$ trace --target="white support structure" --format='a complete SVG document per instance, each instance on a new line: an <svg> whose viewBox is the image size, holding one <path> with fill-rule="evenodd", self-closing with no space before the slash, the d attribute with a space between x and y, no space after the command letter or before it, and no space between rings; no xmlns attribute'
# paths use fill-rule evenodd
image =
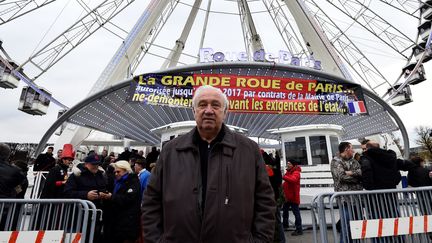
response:
<svg viewBox="0 0 432 243"><path fill-rule="evenodd" d="M254 22L248 5L247 0L239 0L238 3L240 14L244 39L246 47L246 51L248 52L248 56L252 61L253 53L254 53L264 48L260 37L256 30Z"/></svg>
<svg viewBox="0 0 432 243"><path fill-rule="evenodd" d="M161 69L164 69L177 66L177 64L184 48L186 42L189 35L197 14L200 6L202 2L202 0L195 0L194 4L192 8L186 23L180 37L176 42L174 47L168 56L168 57L164 63L161 67Z"/></svg>

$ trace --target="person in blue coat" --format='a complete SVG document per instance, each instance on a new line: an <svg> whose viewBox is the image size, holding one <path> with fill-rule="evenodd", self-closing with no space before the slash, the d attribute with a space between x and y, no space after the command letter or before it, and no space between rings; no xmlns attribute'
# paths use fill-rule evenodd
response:
<svg viewBox="0 0 432 243"><path fill-rule="evenodd" d="M106 207L104 213L106 217L104 227L104 242L121 243L134 242L138 239L140 222L140 210L141 198L140 194L141 190L140 186L140 182L136 174L132 173L132 170L128 161L120 160L113 164L115 176L113 191L106 193L100 193L101 198L103 199Z"/></svg>
<svg viewBox="0 0 432 243"><path fill-rule="evenodd" d="M149 178L151 174L145 167L146 166L146 162L145 159L139 159L135 162L134 169L135 173L137 174L140 181L141 188L141 192L140 194L142 199L142 197L143 193L147 185Z"/></svg>

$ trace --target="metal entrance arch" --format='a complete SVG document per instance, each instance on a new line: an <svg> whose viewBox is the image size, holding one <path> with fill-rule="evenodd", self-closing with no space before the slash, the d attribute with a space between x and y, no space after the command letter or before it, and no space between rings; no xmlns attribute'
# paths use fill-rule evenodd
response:
<svg viewBox="0 0 432 243"><path fill-rule="evenodd" d="M151 145L159 144L160 140L159 134L151 133L151 129L177 122L193 120L192 109L163 106L157 106L138 103L127 102L128 92L132 80L128 80L100 91L82 101L70 109L54 122L41 139L35 153L41 153L45 145L56 129L66 122L112 134L122 137L142 142ZM268 114L236 113L229 113L224 123L249 130L247 136L274 139L278 139L278 135L271 133L268 129L315 124L329 124L340 125L345 129L341 139L346 140L359 138L371 135L395 131L399 129L402 135L405 151L409 151L408 135L402 121L391 107L371 91L363 89L366 104L369 112L368 116L328 115ZM166 73L170 74L183 73L240 75L255 76L266 76L278 78L286 78L290 77L306 79L317 79L325 81L332 81L338 83L353 83L339 77L308 68L272 63L250 62L225 62L221 63L194 64L159 71L154 73Z"/></svg>

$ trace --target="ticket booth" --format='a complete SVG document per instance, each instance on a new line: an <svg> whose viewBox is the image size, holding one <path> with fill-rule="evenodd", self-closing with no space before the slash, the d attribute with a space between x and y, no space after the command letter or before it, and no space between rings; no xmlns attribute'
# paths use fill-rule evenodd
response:
<svg viewBox="0 0 432 243"><path fill-rule="evenodd" d="M283 162L282 165L284 166L287 160L294 159L299 162L299 164L304 166L321 165L329 164L338 151L338 147L343 130L342 126L326 124L319 124L315 125L308 125L268 130L273 134L279 134L282 142L282 158Z"/></svg>

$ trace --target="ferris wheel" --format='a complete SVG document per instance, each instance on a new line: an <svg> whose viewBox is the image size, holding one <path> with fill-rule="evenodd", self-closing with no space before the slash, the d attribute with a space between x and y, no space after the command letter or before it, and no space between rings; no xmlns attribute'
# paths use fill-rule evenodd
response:
<svg viewBox="0 0 432 243"><path fill-rule="evenodd" d="M56 24L70 11L67 5L77 4L75 21L64 24L63 29L49 39L40 39L24 36L29 45L38 47L25 59L17 59L6 41L1 42L0 63L1 75L0 88L17 88L20 82L25 83L21 93L19 109L32 115L45 115L49 104L53 103L62 109L68 109L62 98L51 92L49 87L42 88L37 83L77 49L84 48L85 42L91 39L97 31L111 32L111 38L122 39L116 52L92 87L89 95L136 74L200 62L240 61L245 60L254 61L277 62L282 60L279 55L283 52L286 63L290 65L302 65L340 76L357 83L374 92L388 102L397 106L412 102L410 87L426 80L424 64L432 58L430 47L431 37L432 1L406 0L300 0L294 1L272 0L148 0L107 0L95 1L71 0L62 4L54 0L0 0L0 32L3 26L12 26L29 15L37 16L46 8L57 7ZM128 14L121 16L124 11L131 14L132 10L142 15L136 19L128 19ZM255 53L261 53L264 57L255 61ZM123 28L118 22L128 23L129 29ZM82 56L84 60L93 56ZM54 81L51 85L62 85Z"/></svg>

